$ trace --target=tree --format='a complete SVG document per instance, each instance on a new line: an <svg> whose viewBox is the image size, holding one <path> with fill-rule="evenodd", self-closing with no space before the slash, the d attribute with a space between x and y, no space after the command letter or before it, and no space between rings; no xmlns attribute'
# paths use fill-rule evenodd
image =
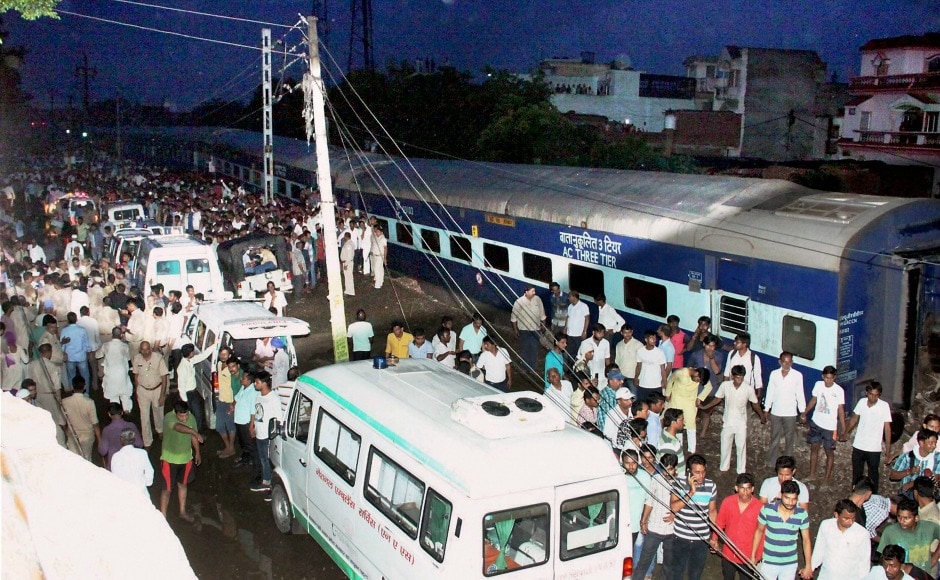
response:
<svg viewBox="0 0 940 580"><path fill-rule="evenodd" d="M21 17L27 20L34 20L42 17L46 17L58 19L59 15L54 11L60 0L0 0L0 14L13 10L19 12Z"/></svg>
<svg viewBox="0 0 940 580"><path fill-rule="evenodd" d="M529 163L559 165L582 165L588 161L582 154L596 147L599 139L586 130L578 127L547 103L529 104L510 110L487 126L481 134L477 144L477 149L481 158L493 161L517 163Z"/></svg>

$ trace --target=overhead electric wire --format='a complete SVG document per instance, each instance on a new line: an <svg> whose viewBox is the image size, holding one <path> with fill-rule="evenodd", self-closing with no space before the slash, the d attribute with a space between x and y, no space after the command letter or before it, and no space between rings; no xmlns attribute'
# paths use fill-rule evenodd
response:
<svg viewBox="0 0 940 580"><path fill-rule="evenodd" d="M244 18L203 12L173 7L128 0L110 0L113 2L158 9L214 18L258 24L274 27L291 28L295 28L297 25L291 26L282 24Z"/></svg>
<svg viewBox="0 0 940 580"><path fill-rule="evenodd" d="M55 10L58 13L127 27L179 37L233 47L260 51L263 49L258 46L247 45L223 40L208 38L189 34L166 30L110 19L78 13L58 8ZM278 51L272 51L272 54L282 54Z"/></svg>

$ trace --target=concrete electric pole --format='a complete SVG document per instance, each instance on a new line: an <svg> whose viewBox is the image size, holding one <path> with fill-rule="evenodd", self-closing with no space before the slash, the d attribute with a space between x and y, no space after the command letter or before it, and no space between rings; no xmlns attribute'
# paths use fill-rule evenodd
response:
<svg viewBox="0 0 940 580"><path fill-rule="evenodd" d="M263 152L264 170L263 174L264 188L264 204L267 205L273 201L274 195L274 170L273 137L272 90L271 38L271 28L262 28L262 47L263 65L262 69L263 79L262 89L263 97L263 139L264 147Z"/></svg>

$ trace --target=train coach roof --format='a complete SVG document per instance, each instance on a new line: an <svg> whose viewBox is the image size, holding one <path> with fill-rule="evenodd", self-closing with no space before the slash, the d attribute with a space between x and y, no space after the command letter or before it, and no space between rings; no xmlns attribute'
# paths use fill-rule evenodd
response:
<svg viewBox="0 0 940 580"><path fill-rule="evenodd" d="M306 373L299 381L319 391L370 427L380 437L435 472L469 497L479 498L525 491L622 473L609 447L595 436L569 425L558 430L514 435L508 438L490 438L451 418L452 405L455 401L489 395L494 399L504 396L494 389L430 360L402 359L398 366L376 371L368 361L331 365ZM549 407L552 403L538 395L529 394ZM560 474L567 474L568 481L559 481ZM544 410L554 414L556 409Z"/></svg>
<svg viewBox="0 0 940 580"><path fill-rule="evenodd" d="M838 271L840 258L855 236L869 224L900 206L935 202L813 190L788 181L762 179L568 167L539 166L416 159L411 163L444 205L548 222L702 249ZM377 174L399 199L420 200L395 164L386 163L356 170L355 179L364 190L379 193L375 177L365 178L364 172ZM354 191L357 185L351 172L340 172L337 187ZM926 213L937 220L937 207ZM424 188L423 197L432 199ZM417 181L409 170L412 183Z"/></svg>

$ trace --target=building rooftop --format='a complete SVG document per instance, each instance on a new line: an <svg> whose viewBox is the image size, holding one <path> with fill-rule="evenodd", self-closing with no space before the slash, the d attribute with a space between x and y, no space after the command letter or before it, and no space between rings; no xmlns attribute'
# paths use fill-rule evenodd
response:
<svg viewBox="0 0 940 580"><path fill-rule="evenodd" d="M861 47L860 51L868 51L892 48L940 48L940 32L931 32L921 35L908 35L870 40Z"/></svg>

